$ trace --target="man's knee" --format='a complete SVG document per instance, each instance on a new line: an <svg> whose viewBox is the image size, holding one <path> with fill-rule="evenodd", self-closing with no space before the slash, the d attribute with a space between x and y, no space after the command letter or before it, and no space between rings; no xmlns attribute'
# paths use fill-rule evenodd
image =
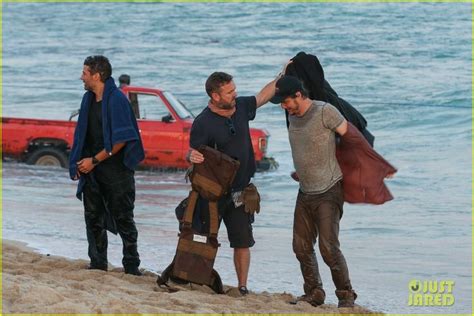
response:
<svg viewBox="0 0 474 316"><path fill-rule="evenodd" d="M299 261L305 260L308 256L312 256L314 253L314 247L311 241L306 240L297 235L293 235L293 251Z"/></svg>
<svg viewBox="0 0 474 316"><path fill-rule="evenodd" d="M236 249L249 249L249 248L254 246L255 242L252 233L246 232L244 232L240 234L229 234L228 237L230 243L230 247Z"/></svg>
<svg viewBox="0 0 474 316"><path fill-rule="evenodd" d="M240 257L245 256L251 255L250 254L250 248L248 247L242 247L238 248L233 248L234 252L234 256Z"/></svg>
<svg viewBox="0 0 474 316"><path fill-rule="evenodd" d="M123 226L128 226L134 223L134 204L127 196L118 196L111 200L108 204L108 208L118 225Z"/></svg>
<svg viewBox="0 0 474 316"><path fill-rule="evenodd" d="M88 210L90 209L85 209L84 215L86 227L91 228L103 228L103 215L102 213L98 213L94 211Z"/></svg>
<svg viewBox="0 0 474 316"><path fill-rule="evenodd" d="M244 208L242 205L241 207L231 210L232 213L230 218L224 218L224 222L226 226L231 249L232 248L249 248L254 246L255 242L253 235L253 229L252 224L254 219L252 215L244 212Z"/></svg>
<svg viewBox="0 0 474 316"><path fill-rule="evenodd" d="M104 205L103 205L102 201L98 201L97 199L90 198L85 196L84 199L84 216L87 224L98 222L101 220L105 213Z"/></svg>
<svg viewBox="0 0 474 316"><path fill-rule="evenodd" d="M133 218L133 216L118 216L116 219L117 228L120 234L126 235L130 238L135 239L137 238L138 233L135 222Z"/></svg>
<svg viewBox="0 0 474 316"><path fill-rule="evenodd" d="M114 209L113 213L116 220L120 222L127 223L134 222L134 217L133 208L124 208L126 207L118 208L118 207Z"/></svg>
<svg viewBox="0 0 474 316"><path fill-rule="evenodd" d="M324 242L320 242L320 246L319 244L321 255L325 264L331 268L336 268L338 265L339 259L341 256L341 252L338 245L336 243Z"/></svg>

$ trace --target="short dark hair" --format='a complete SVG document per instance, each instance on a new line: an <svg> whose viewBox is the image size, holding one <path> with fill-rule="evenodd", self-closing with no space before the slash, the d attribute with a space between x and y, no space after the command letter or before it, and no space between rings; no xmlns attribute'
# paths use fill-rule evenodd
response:
<svg viewBox="0 0 474 316"><path fill-rule="evenodd" d="M130 76L126 74L121 74L123 75L120 75L118 79L120 84L123 84L130 85L131 80Z"/></svg>
<svg viewBox="0 0 474 316"><path fill-rule="evenodd" d="M221 86L222 86L232 81L233 77L229 74L222 72L213 72L208 78L206 82L205 87L207 93L210 98L213 92L218 92Z"/></svg>
<svg viewBox="0 0 474 316"><path fill-rule="evenodd" d="M296 92L287 96L288 97L294 98L293 99L297 97L296 93L299 92L300 92L301 95L303 99L305 99L309 97L309 94L307 89L303 86L301 88L296 91L294 91Z"/></svg>
<svg viewBox="0 0 474 316"><path fill-rule="evenodd" d="M303 98L308 98L309 96L309 95L308 91L304 85L304 82L302 82L303 84L302 90L301 88L299 91L301 94ZM296 95L295 96L296 98Z"/></svg>
<svg viewBox="0 0 474 316"><path fill-rule="evenodd" d="M104 82L112 75L112 69L111 65L109 61L105 56L100 55L96 55L94 56L90 56L85 59L84 64L85 65L89 67L91 74L94 74L99 73L101 81Z"/></svg>
<svg viewBox="0 0 474 316"><path fill-rule="evenodd" d="M304 88L304 84L301 80L296 77L288 75L285 75L278 79L275 85L275 92L274 96L269 101L276 104L281 103L286 99L289 98L295 99L298 91L304 99L308 97L308 91Z"/></svg>

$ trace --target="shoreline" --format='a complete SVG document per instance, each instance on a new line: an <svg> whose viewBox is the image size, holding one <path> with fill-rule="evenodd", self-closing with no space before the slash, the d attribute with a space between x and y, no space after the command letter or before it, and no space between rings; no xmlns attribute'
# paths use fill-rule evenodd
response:
<svg viewBox="0 0 474 316"><path fill-rule="evenodd" d="M334 304L325 304L316 308L305 302L300 302L296 305L290 305L289 301L295 297L287 293L252 293L242 298L235 287L223 286L227 293L222 295L215 294L209 287L196 285L179 285L172 283L179 291L171 294L166 290L157 286L155 273L146 270L141 277L124 274L122 268L109 265L109 271L87 270L88 260L72 259L46 254L40 254L23 242L2 239L3 281L3 313L172 313L305 313L366 314L374 312L360 306L338 309Z"/></svg>

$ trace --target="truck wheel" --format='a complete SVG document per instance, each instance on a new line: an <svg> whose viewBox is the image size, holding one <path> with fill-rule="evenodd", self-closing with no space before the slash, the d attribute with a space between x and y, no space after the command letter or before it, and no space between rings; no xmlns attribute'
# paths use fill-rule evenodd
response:
<svg viewBox="0 0 474 316"><path fill-rule="evenodd" d="M257 170L257 172L261 172L268 171L273 169L277 169L279 166L278 162L272 157L263 157L263 159L259 161L256 162Z"/></svg>
<svg viewBox="0 0 474 316"><path fill-rule="evenodd" d="M30 155L26 161L27 164L46 166L55 166L59 167L66 168L68 163L68 159L65 153L57 148L44 147L37 149Z"/></svg>

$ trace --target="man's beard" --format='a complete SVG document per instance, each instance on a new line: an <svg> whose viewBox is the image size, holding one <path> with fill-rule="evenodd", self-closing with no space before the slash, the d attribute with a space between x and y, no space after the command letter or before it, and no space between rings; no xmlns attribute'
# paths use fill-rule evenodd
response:
<svg viewBox="0 0 474 316"><path fill-rule="evenodd" d="M230 103L220 104L220 108L225 110L229 110L234 108L235 106L235 99Z"/></svg>

